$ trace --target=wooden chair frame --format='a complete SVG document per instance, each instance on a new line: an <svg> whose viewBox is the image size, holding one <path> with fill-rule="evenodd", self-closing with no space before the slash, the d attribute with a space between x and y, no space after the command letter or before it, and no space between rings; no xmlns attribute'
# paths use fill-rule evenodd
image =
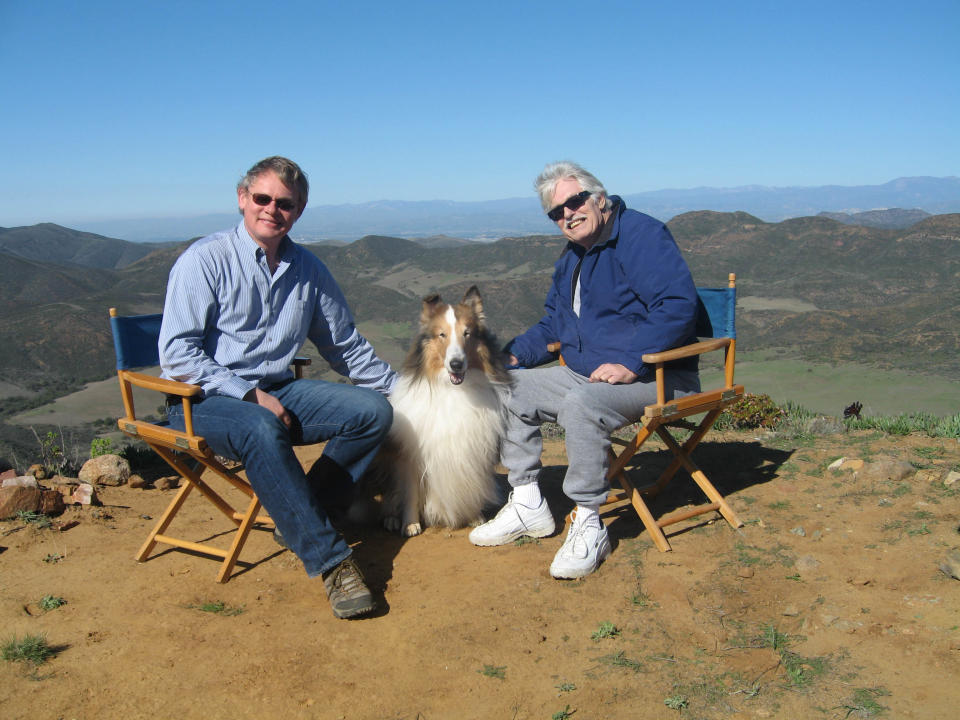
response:
<svg viewBox="0 0 960 720"><path fill-rule="evenodd" d="M629 499L659 550L664 552L672 549L662 529L690 518L717 510L733 528L740 528L743 524L731 507L692 459L691 454L716 421L723 410L743 397L744 385L734 385L736 334L725 337L715 337L682 347L658 353L643 355L643 361L654 366L657 389L657 403L646 407L640 428L632 440L626 442L613 437L611 442L624 447L618 456L611 448L611 463L606 476L621 483L622 492L614 493L610 500ZM723 386L666 402L665 397L664 364L670 361L721 350L725 352ZM644 499L644 495L653 498L667 485L681 467L685 469L707 497L709 503L675 513L659 520L655 519ZM627 463L653 434L659 436L674 455L674 459L654 483L641 487L635 486L625 471ZM668 428L680 428L693 431L682 445L670 434ZM728 278L728 287L735 303L736 276L732 272ZM686 418L705 413L699 424L690 423Z"/></svg>
<svg viewBox="0 0 960 720"><path fill-rule="evenodd" d="M654 366L657 391L657 403L646 407L639 430L628 442L612 436L610 442L623 448L619 455L611 448L607 478L612 483L615 479L622 487L612 491L607 500L608 504L628 499L660 551L667 552L672 548L662 528L716 510L736 529L744 524L704 473L693 461L691 454L713 425L723 410L743 397L744 386L734 384L734 372L736 343L733 315L735 300L736 277L732 272L728 277L728 287L724 289L729 305L726 327L715 327L707 315L707 308L702 299L697 333L702 337L710 335L709 339L667 351L642 355L643 362ZM664 363L724 349L724 386L673 400L666 401ZM657 521L649 509L645 497L653 498L667 485L682 466L707 497L710 503L680 511ZM656 481L643 486L636 486L626 472L626 466L647 440L654 435L660 437L675 457ZM681 445L670 433L669 428L680 428L693 432ZM686 418L706 413L697 425ZM698 289L698 293L717 292L713 289Z"/></svg>
<svg viewBox="0 0 960 720"><path fill-rule="evenodd" d="M125 413L118 421L118 427L124 433L145 443L176 471L184 482L135 556L138 562L145 562L158 543L222 558L216 582L224 583L229 580L250 531L256 526L272 530L275 523L266 515L261 513L261 503L247 480L221 463L202 437L194 433L191 404L202 394L199 386L156 377L130 369L159 365L157 339L161 315L121 317L114 308L109 308L117 358L117 371ZM229 547L225 549L168 535L168 529L194 488L215 507L237 528ZM164 425L138 419L134 405L133 386L177 397L182 401L185 429L182 433ZM244 510L237 509L203 479L204 468L210 471L247 497L248 502ZM294 363L296 378L302 377L302 367L311 363L308 358L297 358ZM191 468L190 458L198 464Z"/></svg>

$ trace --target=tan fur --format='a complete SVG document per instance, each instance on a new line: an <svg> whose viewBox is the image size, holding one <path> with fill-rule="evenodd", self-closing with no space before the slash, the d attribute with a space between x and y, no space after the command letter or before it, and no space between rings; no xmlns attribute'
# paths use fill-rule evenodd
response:
<svg viewBox="0 0 960 720"><path fill-rule="evenodd" d="M394 407L394 423L387 443L375 463L375 473L383 494L382 508L385 526L408 536L419 534L425 525L460 527L479 519L485 505L498 501L494 475L503 427L503 404L510 380L492 335L487 331L481 298L475 286L470 288L457 306L443 303L437 294L423 298L419 329L390 400Z"/></svg>

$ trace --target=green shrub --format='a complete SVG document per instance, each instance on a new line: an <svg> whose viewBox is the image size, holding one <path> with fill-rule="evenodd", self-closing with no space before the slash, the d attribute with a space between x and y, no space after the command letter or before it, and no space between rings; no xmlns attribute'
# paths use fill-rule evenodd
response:
<svg viewBox="0 0 960 720"><path fill-rule="evenodd" d="M112 442L109 438L96 437L91 440L90 455L90 459L100 456L114 453Z"/></svg>
<svg viewBox="0 0 960 720"><path fill-rule="evenodd" d="M756 394L746 393L743 397L724 411L717 425L722 428L747 429L754 429L758 428L773 429L779 426L786 416L785 411L781 408L766 394Z"/></svg>

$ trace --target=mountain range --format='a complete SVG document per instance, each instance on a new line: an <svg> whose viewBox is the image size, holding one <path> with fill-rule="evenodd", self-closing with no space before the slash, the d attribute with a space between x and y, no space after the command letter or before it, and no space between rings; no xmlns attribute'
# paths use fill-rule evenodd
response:
<svg viewBox="0 0 960 720"><path fill-rule="evenodd" d="M931 216L905 229L891 230L844 224L825 217L805 217L770 224L746 213L700 211L677 216L668 224L700 285L723 285L728 272L738 273L741 308L738 321L745 348L791 348L807 358L870 362L889 367L915 367L946 374L960 371L960 214ZM47 225L0 231L0 379L29 391L65 387L108 376L112 371L112 345L106 319L107 307L117 306L123 314L160 311L170 266L188 242L152 247ZM315 244L307 246L326 262L342 287L362 328L392 362L402 359L419 310L419 297L435 291L455 300L474 282L480 286L492 327L506 339L538 320L554 263L566 243L560 235L508 237L490 243L464 243L436 237L426 244L398 237L368 236L349 244Z"/></svg>
<svg viewBox="0 0 960 720"><path fill-rule="evenodd" d="M625 193L623 188L609 188L610 192L622 195L628 206L667 221L680 214L701 210L749 213L769 223L825 212L851 214L889 208L918 209L930 214L960 213L960 177L904 177L879 185L850 186L786 187L747 186L730 188L667 189L638 193ZM428 201L381 201L353 204L308 206L295 228L296 240L315 241L326 239L351 241L366 235L409 237L444 235L487 241L503 237L554 232L554 226L545 218L537 200L533 196L480 202ZM86 222L78 225L85 231L137 242L163 242L178 241L204 235L234 224L237 216L234 212L182 218L147 218Z"/></svg>

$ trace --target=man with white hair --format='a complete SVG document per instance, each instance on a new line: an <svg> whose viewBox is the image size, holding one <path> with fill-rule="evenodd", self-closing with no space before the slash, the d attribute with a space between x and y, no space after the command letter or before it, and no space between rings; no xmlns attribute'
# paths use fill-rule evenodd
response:
<svg viewBox="0 0 960 720"><path fill-rule="evenodd" d="M663 351L695 341L696 292L690 271L668 229L660 221L628 208L618 196L609 196L597 178L573 162L549 164L534 183L547 215L570 241L556 265L542 320L506 345L513 364L527 369L513 370L514 390L508 406L507 430L501 453L513 492L496 517L470 532L470 542L480 546L504 545L522 536L545 537L555 532L555 521L539 489L542 422L555 422L564 428L568 462L562 490L577 505L568 534L550 566L552 577L572 579L593 573L611 550L608 534L597 512L609 493L608 470L609 433L640 418L646 406L657 401L653 368L642 361L642 354ZM696 356L666 365L667 398L700 391ZM558 341L564 365L535 368L554 359L546 347Z"/></svg>

